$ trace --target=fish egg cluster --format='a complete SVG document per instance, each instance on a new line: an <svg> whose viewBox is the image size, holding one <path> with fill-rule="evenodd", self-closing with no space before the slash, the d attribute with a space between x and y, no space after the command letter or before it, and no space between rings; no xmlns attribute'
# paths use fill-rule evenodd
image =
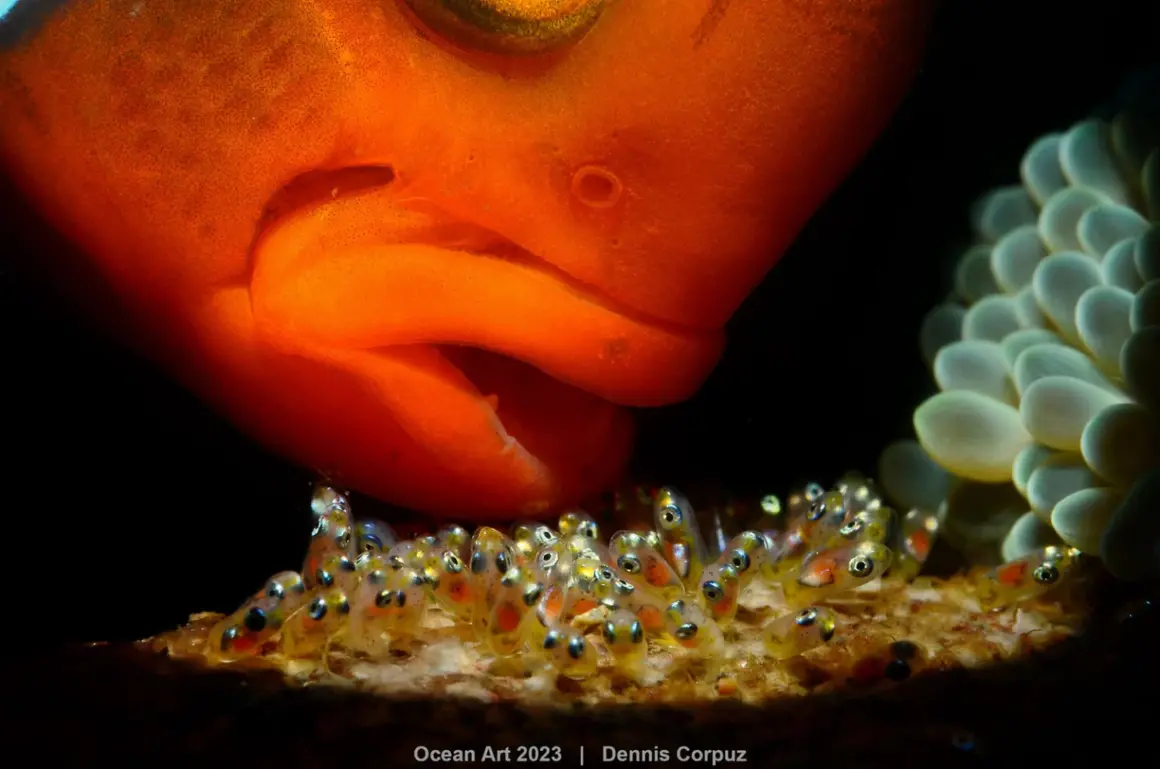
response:
<svg viewBox="0 0 1160 769"><path fill-rule="evenodd" d="M1101 558L1114 575L1132 580L1160 572L1160 225L1160 125L1126 111L1109 122L1093 118L1034 140L1019 164L1022 184L995 189L980 198L970 214L975 243L958 260L953 296L926 315L920 331L920 346L940 391L919 405L912 416L917 440L890 445L881 457L880 480L887 495L897 502L940 509L947 534L963 550L995 548L1003 561L1058 541ZM972 498L974 510L957 516L955 498L964 494Z"/></svg>
<svg viewBox="0 0 1160 769"><path fill-rule="evenodd" d="M649 690L679 669L691 681L724 687L764 670L787 676L803 656L826 651L837 637L852 650L847 661L836 660L837 671L879 645L874 628L889 620L878 607L856 623L850 609L871 600L897 602L909 615L915 602L925 606L927 635L937 640L945 628L971 624L947 617L986 614L992 626L1016 615L998 610L1027 605L1062 586L1079 584L1085 560L1076 549L1051 544L997 568L979 567L961 576L955 589L911 593L940 530L933 514L914 509L902 515L886 505L871 481L850 473L829 490L813 482L781 502L767 497L757 518L745 514L727 524L714 510L702 523L687 498L670 486L638 491L639 506L651 509L651 521L603 539L597 519L579 508L563 512L555 527L539 522L515 523L508 534L484 525L473 532L449 523L434 533L403 540L386 521L354 518L347 494L321 483L312 497L314 527L301 570L278 572L231 614L200 618L161 643L171 654L198 656L212 663L265 662L291 670L297 666L375 663L378 676L401 676L400 664L467 675L474 667L437 661L448 645L477 656L497 678L583 681L619 679ZM899 680L900 668L927 663L942 653L933 648L907 662L870 653L877 679Z"/></svg>

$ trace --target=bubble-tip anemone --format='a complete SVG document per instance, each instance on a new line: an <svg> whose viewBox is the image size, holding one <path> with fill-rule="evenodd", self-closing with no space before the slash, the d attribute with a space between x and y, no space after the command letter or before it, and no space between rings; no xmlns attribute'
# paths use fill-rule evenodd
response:
<svg viewBox="0 0 1160 769"><path fill-rule="evenodd" d="M960 532L960 550L987 550L1006 561L1059 540L1101 558L1112 573L1127 579L1160 573L1160 224L1160 134L1152 122L1126 111L1110 122L1092 118L1032 141L1019 166L1021 184L995 189L980 198L969 213L976 241L961 257L955 270L955 296L927 313L918 341L940 391L915 408L913 420L917 441L900 441L885 449L879 464L883 489L900 504L942 508L952 531ZM955 510L961 490L982 484L996 486L992 494L966 494L975 510ZM1021 498L1023 513L1011 508Z"/></svg>

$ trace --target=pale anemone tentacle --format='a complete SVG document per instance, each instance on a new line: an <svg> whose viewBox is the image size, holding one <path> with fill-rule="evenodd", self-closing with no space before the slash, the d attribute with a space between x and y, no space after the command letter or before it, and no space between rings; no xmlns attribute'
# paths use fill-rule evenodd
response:
<svg viewBox="0 0 1160 769"><path fill-rule="evenodd" d="M1004 560L1058 540L1102 558L1112 573L1129 579L1160 573L1160 299L1160 130L1136 112L1125 111L1109 122L1094 118L1032 141L1019 166L1021 185L1000 187L982 196L969 213L975 241L959 258L953 297L928 313L920 330L920 348L941 391L915 408L915 441L895 443L883 454L880 470L884 492L897 500L929 495L932 488L949 489L942 508L962 550L998 547ZM1021 511L1002 489L972 495L972 504L991 507L956 513L955 495L980 483L1008 489L1024 503ZM905 472L903 468L923 468L914 453L921 452L949 476L933 486L930 470Z"/></svg>

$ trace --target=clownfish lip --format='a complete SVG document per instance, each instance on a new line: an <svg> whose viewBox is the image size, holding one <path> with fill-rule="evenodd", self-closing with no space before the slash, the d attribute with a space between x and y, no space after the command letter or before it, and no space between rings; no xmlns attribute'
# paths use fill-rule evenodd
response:
<svg viewBox="0 0 1160 769"><path fill-rule="evenodd" d="M355 454L327 456L302 449L303 462L350 468L349 486L433 513L458 514L467 503L476 519L509 517L515 510L532 517L580 501L613 483L629 460L634 430L630 414L620 405L653 405L681 400L694 392L719 358L724 334L676 327L636 316L494 231L436 209L429 202L401 194L388 175L360 169L344 187L322 173L311 180L314 193L272 202L252 248L247 302L257 341L270 349L345 373L370 400L363 425L347 423L366 447ZM374 408L379 407L436 467L443 489L432 490L417 482L395 483L383 470L396 448L376 443Z"/></svg>
<svg viewBox="0 0 1160 769"><path fill-rule="evenodd" d="M414 345L473 347L530 364L554 379L622 406L656 406L679 402L695 393L720 357L724 344L724 331L687 327L653 318L613 301L600 288L580 281L493 230L449 216L426 201L407 197L393 188L385 174L374 184L375 174L364 172L367 181L346 194L326 195L268 218L254 245L250 289L255 322L264 335L283 346L304 343L340 350L381 350Z"/></svg>

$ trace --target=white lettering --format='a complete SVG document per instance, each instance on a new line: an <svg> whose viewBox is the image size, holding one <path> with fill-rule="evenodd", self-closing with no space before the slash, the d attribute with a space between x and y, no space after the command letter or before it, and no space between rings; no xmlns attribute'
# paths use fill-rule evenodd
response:
<svg viewBox="0 0 1160 769"><path fill-rule="evenodd" d="M683 746L678 749L676 754L678 761L708 764L712 766L728 763L747 763L746 750L722 750L718 749L708 750L695 749Z"/></svg>
<svg viewBox="0 0 1160 769"><path fill-rule="evenodd" d="M476 751L471 749L459 750L445 749L441 750L428 748L424 746L417 746L413 752L413 756L416 762L476 762Z"/></svg>
<svg viewBox="0 0 1160 769"><path fill-rule="evenodd" d="M639 749L620 749L610 746L603 746L601 754L602 762L622 762L661 763L670 761L670 752L666 749L655 746L651 748Z"/></svg>

